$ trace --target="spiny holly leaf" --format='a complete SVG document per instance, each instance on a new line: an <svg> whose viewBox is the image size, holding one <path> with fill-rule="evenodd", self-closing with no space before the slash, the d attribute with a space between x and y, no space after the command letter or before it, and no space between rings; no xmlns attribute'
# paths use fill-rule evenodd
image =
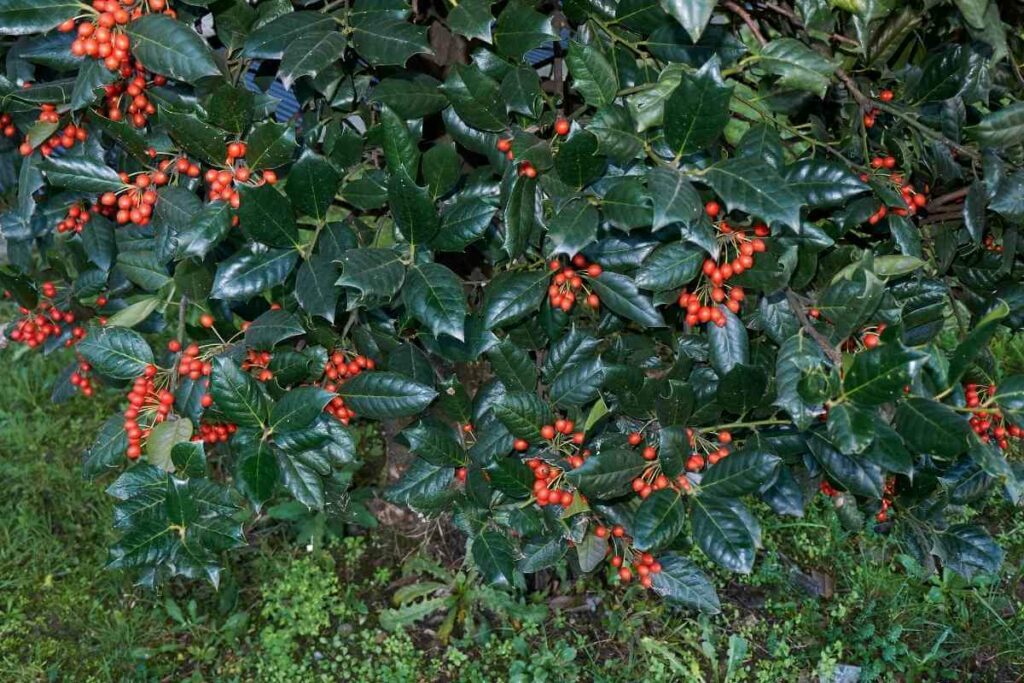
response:
<svg viewBox="0 0 1024 683"><path fill-rule="evenodd" d="M437 336L446 334L460 341L464 341L464 328L467 312L462 283L454 273L443 265L431 263L411 267L408 271L402 290L403 301L412 314L422 323L428 327L432 335Z"/></svg>
<svg viewBox="0 0 1024 683"><path fill-rule="evenodd" d="M491 280L484 291L484 303L483 307L484 323L487 329L505 326L518 321L535 311L540 305L547 288L549 276L548 271L541 271L516 273L510 272L501 273Z"/></svg>
<svg viewBox="0 0 1024 683"><path fill-rule="evenodd" d="M609 271L605 271L595 278L588 278L593 290L599 297L602 304L616 314L633 321L645 327L664 327L665 323L663 318L648 298L640 293L635 282L626 276Z"/></svg>
<svg viewBox="0 0 1024 683"><path fill-rule="evenodd" d="M666 141L676 156L694 153L705 148L718 138L730 117L729 103L732 96L733 86L725 84L721 77L718 57L710 59L696 74L684 73L679 84L665 102L665 122L664 131Z"/></svg>
<svg viewBox="0 0 1024 683"><path fill-rule="evenodd" d="M967 451L969 447L971 430L967 418L942 403L922 397L911 397L898 406L894 420L894 425L907 444L919 452L946 458L953 458Z"/></svg>
<svg viewBox="0 0 1024 683"><path fill-rule="evenodd" d="M800 209L805 203L772 166L763 161L744 158L734 158L719 163L709 168L705 177L707 182L723 200L730 211L739 210L761 218L770 223L778 222L798 230L800 226Z"/></svg>

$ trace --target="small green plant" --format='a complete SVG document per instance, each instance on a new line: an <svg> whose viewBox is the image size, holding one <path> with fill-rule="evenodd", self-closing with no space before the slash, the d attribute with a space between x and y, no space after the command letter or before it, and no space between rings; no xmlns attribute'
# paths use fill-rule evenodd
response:
<svg viewBox="0 0 1024 683"><path fill-rule="evenodd" d="M541 622L549 612L543 605L529 604L506 593L481 583L475 571L450 572L430 559L418 555L410 558L403 567L403 575L428 578L405 585L396 591L392 599L397 607L382 611L379 616L381 626L389 630L395 630L413 625L438 613L445 616L437 632L440 642L445 645L457 628L467 637L473 638L479 630L478 623L486 620L486 612L495 613L504 619L523 624L535 624Z"/></svg>

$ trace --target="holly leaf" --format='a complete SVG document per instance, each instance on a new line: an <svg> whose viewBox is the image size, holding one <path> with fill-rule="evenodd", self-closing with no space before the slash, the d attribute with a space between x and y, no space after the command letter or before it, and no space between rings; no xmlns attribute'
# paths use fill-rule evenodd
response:
<svg viewBox="0 0 1024 683"><path fill-rule="evenodd" d="M673 489L663 489L655 491L643 501L634 516L632 531L634 546L641 551L645 551L669 546L682 531L686 521L686 512L684 500L680 492Z"/></svg>
<svg viewBox="0 0 1024 683"><path fill-rule="evenodd" d="M665 140L675 155L680 156L703 150L719 137L730 117L730 102L734 86L725 84L721 77L719 59L713 56L697 73L683 73L679 84L664 103L664 130Z"/></svg>
<svg viewBox="0 0 1024 683"><path fill-rule="evenodd" d="M426 263L410 267L406 274L405 283L402 289L403 303L416 319L428 327L434 337L446 334L460 341L464 341L464 329L467 312L466 301L461 280L445 266L435 263Z"/></svg>
<svg viewBox="0 0 1024 683"><path fill-rule="evenodd" d="M426 408L438 395L433 388L394 373L374 371L360 374L346 381L338 390L338 394L344 399L347 406L361 416L373 419L387 419L418 414Z"/></svg>
<svg viewBox="0 0 1024 683"><path fill-rule="evenodd" d="M129 329L121 327L91 328L84 339L76 346L77 350L92 366L98 374L117 380L132 380L141 375L146 368L154 363L154 357L151 348L141 335Z"/></svg>
<svg viewBox="0 0 1024 683"><path fill-rule="evenodd" d="M705 176L706 181L724 201L729 211L738 210L760 218L770 223L779 222L800 231L800 209L805 203L788 185L775 168L763 161L747 158L733 158L711 166Z"/></svg>
<svg viewBox="0 0 1024 683"><path fill-rule="evenodd" d="M193 83L204 77L221 75L213 58L213 54L205 40L189 27L165 14L154 13L142 16L128 24L125 30L130 39L132 53L149 71L167 76L173 79Z"/></svg>
<svg viewBox="0 0 1024 683"><path fill-rule="evenodd" d="M264 389L255 379L245 372L231 359L222 356L213 359L213 370L210 387L210 392L218 408L231 422L244 427L264 428L270 419L271 403Z"/></svg>

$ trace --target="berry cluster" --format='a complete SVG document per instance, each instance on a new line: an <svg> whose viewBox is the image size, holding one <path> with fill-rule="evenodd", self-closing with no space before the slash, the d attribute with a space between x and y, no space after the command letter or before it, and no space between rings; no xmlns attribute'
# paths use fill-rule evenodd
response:
<svg viewBox="0 0 1024 683"><path fill-rule="evenodd" d="M78 204L74 204L69 208L65 218L58 222L57 227L58 233L65 233L69 232L76 233L80 233L91 218L91 214L88 207L83 207Z"/></svg>
<svg viewBox="0 0 1024 683"><path fill-rule="evenodd" d="M261 382L267 382L274 378L273 372L269 368L273 355L269 352L249 349L246 354L246 358L242 361L241 366L242 370L248 372L253 373L257 380Z"/></svg>
<svg viewBox="0 0 1024 683"><path fill-rule="evenodd" d="M121 70L122 80L105 86L104 90L105 106L108 118L114 121L121 121L126 115L134 127L141 128L145 126L149 117L155 113L156 109L144 92L151 86L160 86L166 84L166 77L156 74L148 80L150 74L136 63L134 66L126 65ZM127 103L127 107L122 108Z"/></svg>
<svg viewBox="0 0 1024 683"><path fill-rule="evenodd" d="M991 234L986 234L983 240L983 247L987 250L996 253L1001 253L1005 250L1002 244L997 244L993 235Z"/></svg>
<svg viewBox="0 0 1024 683"><path fill-rule="evenodd" d="M880 111L877 107L872 107L863 117L863 123L866 128L871 129L875 124L876 118ZM887 89L880 92L878 98L879 100L887 103L892 101L894 96L893 92Z"/></svg>
<svg viewBox="0 0 1024 683"><path fill-rule="evenodd" d="M890 155L883 157L874 157L869 164L875 172L875 176L888 181L900 192L904 206L887 207L884 203L878 207L877 211L868 218L868 223L873 226L883 219L890 212L901 217L915 214L927 205L927 187L922 191L918 191L913 184L906 182L903 174L899 172L887 173L896 169L897 163L896 159ZM867 182L872 177L866 173L859 176L863 182Z"/></svg>
<svg viewBox="0 0 1024 683"><path fill-rule="evenodd" d="M738 314L745 296L743 288L737 285L727 285L728 280L752 267L755 262L755 254L766 252L767 246L763 238L770 234L768 227L760 224L753 226L754 237L750 237L745 230L737 229L722 220L717 223L721 262L708 258L702 265L702 279L691 293L687 288L681 292L676 303L686 311L686 323L692 326L702 323L712 322L720 327L725 325L726 318L718 304L723 304L733 313ZM721 207L716 201L709 201L705 206L705 212L713 221L721 214ZM728 259L731 251L733 258Z"/></svg>
<svg viewBox="0 0 1024 683"><path fill-rule="evenodd" d="M967 408L976 409L969 421L971 427L983 443L994 443L1001 449L1005 450L1009 448L1009 438L1019 439L1024 438L1024 430L1015 425L1005 423L1001 411L995 408L988 407L998 388L994 385L979 385L975 383L969 383L964 385Z"/></svg>
<svg viewBox="0 0 1024 683"><path fill-rule="evenodd" d="M376 367L375 361L371 358L361 355L347 355L346 351L338 349L331 354L324 369L324 380L322 385L324 389L330 392L334 393L343 382L367 371L373 371ZM340 396L336 396L325 406L324 411L339 420L342 424L347 425L356 417L356 413L344 403L344 399Z"/></svg>
<svg viewBox="0 0 1024 683"><path fill-rule="evenodd" d="M562 481L563 470L557 466L551 465L540 459L532 458L526 462L532 471L535 478L533 490L537 505L542 507L548 505L560 506L567 508L572 505L574 498L573 492L564 488L560 488Z"/></svg>
<svg viewBox="0 0 1024 683"><path fill-rule="evenodd" d="M576 254L572 260L573 267L565 266L557 259L552 260L549 264L550 269L554 272L548 290L548 298L552 308L558 308L567 313L571 311L576 301L582 301L593 310L600 308L600 298L588 288L581 274L591 278L596 278L603 272L601 266L595 263L590 265L582 254Z"/></svg>
<svg viewBox="0 0 1024 683"><path fill-rule="evenodd" d="M692 430L688 430L692 452L686 464L687 471L699 471L708 465L713 465L730 454L729 445L733 440L730 432L725 430L719 431L714 440L706 438L702 435L692 433Z"/></svg>
<svg viewBox="0 0 1024 683"><path fill-rule="evenodd" d="M223 443L228 441L232 434L236 433L237 427L234 423L214 423L202 422L199 427L199 431L193 435L191 440L195 442L201 441L211 446L218 443Z"/></svg>
<svg viewBox="0 0 1024 683"><path fill-rule="evenodd" d="M92 367L88 362L80 359L77 370L72 373L69 380L71 384L79 390L85 397L91 397L94 392L91 375Z"/></svg>
<svg viewBox="0 0 1024 683"><path fill-rule="evenodd" d="M237 209L240 204L240 197L236 187L236 182L245 184L254 179L253 173L245 163L244 158L247 152L247 146L245 142L238 141L227 144L226 161L227 169L209 169L205 174L204 178L208 186L207 198L211 201L223 200L230 203L231 207ZM273 185L277 183L277 174L271 170L264 170L260 177L254 178L257 184L265 183Z"/></svg>
<svg viewBox="0 0 1024 683"><path fill-rule="evenodd" d="M51 301L41 301L34 312L24 307L19 307L19 312L23 317L16 321L8 336L12 342L23 344L31 349L39 348L50 338L59 338L64 332L64 326L73 325L76 321L76 315L70 310L63 310ZM69 347L86 336L86 329L75 324L64 344ZM56 289L50 281L42 284L42 292L45 297L52 299L56 294Z"/></svg>
<svg viewBox="0 0 1024 683"><path fill-rule="evenodd" d="M72 54L79 57L86 56L102 60L107 68L112 71L123 71L131 65L130 43L128 35L124 31L124 27L131 21L142 16L145 7L152 12L163 11L173 17L176 12L166 8L166 0L150 0L138 3L134 0L93 0L92 5L93 13L76 24L76 18L69 19L58 26L57 30L64 33L75 31L77 35L70 48Z"/></svg>
<svg viewBox="0 0 1024 683"><path fill-rule="evenodd" d="M132 388L127 397L130 406L124 411L124 427L128 440L126 455L131 460L139 459L142 451L142 443L148 437L153 425L164 421L169 415L174 403L174 394L167 389L159 389L155 381L158 371L156 366L150 365L134 380ZM139 424L141 417L143 424Z"/></svg>
<svg viewBox="0 0 1024 683"><path fill-rule="evenodd" d="M631 582L635 572L644 588L652 588L652 575L661 572L662 568L660 564L650 553L636 551L631 548L631 539L625 535L624 527L615 524L610 530L602 525L595 528L595 535L601 539L612 537L613 543L609 545L608 552L611 556L609 562L617 571L617 575L623 584ZM615 539L621 539L624 544L623 554L619 554ZM628 562L625 555L629 555ZM632 564L632 569L628 566Z"/></svg>
<svg viewBox="0 0 1024 683"><path fill-rule="evenodd" d="M891 477L886 481L879 511L875 517L876 521L880 523L885 522L889 519L889 511L892 506L895 493L895 487L896 483L895 478Z"/></svg>
<svg viewBox="0 0 1024 683"><path fill-rule="evenodd" d="M113 219L120 225L131 223L141 226L149 224L158 196L154 188L166 185L170 180L168 174L163 169L152 172L137 173L134 178L123 172L119 175L126 188L118 192L109 191L102 194L98 202L98 211Z"/></svg>
<svg viewBox="0 0 1024 683"><path fill-rule="evenodd" d="M496 144L498 151L504 153L509 161L514 161L515 157L512 148L512 138L499 138ZM518 166L517 173L522 176L530 178L534 178L539 174L537 170L530 161L523 161ZM571 127L569 122L566 118L559 117L554 124L554 133L559 136L564 136L568 134Z"/></svg>
<svg viewBox="0 0 1024 683"><path fill-rule="evenodd" d="M41 154L48 157L58 148L71 149L78 143L88 139L88 134L85 128L69 123L60 131L51 136L39 146ZM59 123L59 116L55 110L55 105L43 104L39 119L41 121L55 124ZM34 150L32 144L26 139L19 147L19 153L23 156L30 156Z"/></svg>
<svg viewBox="0 0 1024 683"><path fill-rule="evenodd" d="M9 113L0 114L0 129L5 137L12 138L16 136L18 131L13 123L13 119Z"/></svg>
<svg viewBox="0 0 1024 683"><path fill-rule="evenodd" d="M197 381L204 377L209 377L212 372L212 363L200 359L200 351L198 345L194 343L190 344L183 350L180 343L176 340L172 340L168 345L169 350L174 353L181 352L181 356L178 362L178 374L182 377L187 377L193 381ZM204 407L209 407L204 401Z"/></svg>

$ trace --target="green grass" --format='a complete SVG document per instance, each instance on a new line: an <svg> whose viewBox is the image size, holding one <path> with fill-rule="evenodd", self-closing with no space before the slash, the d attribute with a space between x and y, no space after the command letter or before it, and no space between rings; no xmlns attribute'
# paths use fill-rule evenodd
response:
<svg viewBox="0 0 1024 683"><path fill-rule="evenodd" d="M117 397L108 392L91 402L79 397L58 408L48 404L49 386L61 362L28 355L15 361L8 354L0 366L0 649L0 680L394 681L776 681L828 675L838 663L862 666L862 680L1014 680L1024 668L1024 533L1020 512L995 501L976 516L998 533L1008 555L1001 577L967 584L953 576L925 576L890 537L847 533L820 496L800 521L763 515L766 548L750 577L712 571L723 596L723 614L710 618L672 610L635 587L625 591L597 580L575 581L563 576L557 591L536 592L522 600L472 598L456 616L453 638L443 644L436 634L448 612L440 610L408 629L386 630L378 621L397 588L417 580L436 579L458 587L457 567L434 567L424 559L399 567L416 544L382 528L365 537L337 539L311 553L287 534L273 534L233 557L219 592L201 584L174 583L155 593L133 587L129 576L104 570L113 502L103 493L104 482L82 482L78 459L105 416L116 410ZM816 570L835 579L832 596L818 599L798 587L797 579ZM1009 353L1019 349L1017 342L1002 341Z"/></svg>

